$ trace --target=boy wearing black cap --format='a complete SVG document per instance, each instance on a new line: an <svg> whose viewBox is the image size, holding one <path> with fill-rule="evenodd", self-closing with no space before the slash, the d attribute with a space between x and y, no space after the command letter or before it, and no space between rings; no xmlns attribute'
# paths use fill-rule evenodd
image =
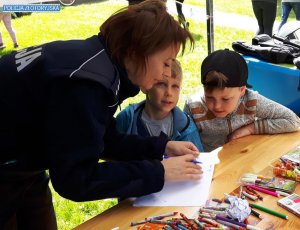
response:
<svg viewBox="0 0 300 230"><path fill-rule="evenodd" d="M216 51L205 58L201 67L201 80L204 90L201 94L196 95L187 100L185 106L185 111L192 116L198 128L205 151L210 151L222 145L231 140L245 136L255 134L272 134L296 131L300 126L300 121L298 116L289 109L247 88L252 86L247 84L248 74L248 69L245 60L236 52L226 49Z"/></svg>

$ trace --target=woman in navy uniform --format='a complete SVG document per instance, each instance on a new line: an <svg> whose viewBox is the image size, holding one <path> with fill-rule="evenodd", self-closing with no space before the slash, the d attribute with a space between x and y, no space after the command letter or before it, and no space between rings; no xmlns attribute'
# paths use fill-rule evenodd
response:
<svg viewBox="0 0 300 230"><path fill-rule="evenodd" d="M85 201L116 197L133 197L160 191L167 180L200 179L201 167L191 162L198 154L197 148L190 142L169 141L166 136L154 137L127 136L117 133L113 116L117 108L126 98L134 96L142 89L150 89L154 83L171 74L170 67L181 47L184 53L186 41L194 42L190 33L184 29L167 13L165 4L158 0L152 0L120 10L110 17L101 25L99 35L83 40L57 41L11 53L0 59L0 189L0 229L57 229L51 194L48 185L48 175L44 172L47 168L54 188L63 197L76 201ZM163 153L174 157L162 160ZM99 159L107 160L101 163Z"/></svg>

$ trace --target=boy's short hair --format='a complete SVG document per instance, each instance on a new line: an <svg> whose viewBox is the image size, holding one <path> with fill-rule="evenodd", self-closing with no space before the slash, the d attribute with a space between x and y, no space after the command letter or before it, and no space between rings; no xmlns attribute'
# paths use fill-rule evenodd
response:
<svg viewBox="0 0 300 230"><path fill-rule="evenodd" d="M180 82L182 79L182 70L180 62L176 59L172 62L171 71L171 77L174 78L179 78Z"/></svg>
<svg viewBox="0 0 300 230"><path fill-rule="evenodd" d="M219 50L212 53L206 57L202 63L201 68L201 81L205 89L209 89L231 87L239 87L243 86L252 87L247 83L248 75L248 68L246 62L243 57L237 53L228 49Z"/></svg>

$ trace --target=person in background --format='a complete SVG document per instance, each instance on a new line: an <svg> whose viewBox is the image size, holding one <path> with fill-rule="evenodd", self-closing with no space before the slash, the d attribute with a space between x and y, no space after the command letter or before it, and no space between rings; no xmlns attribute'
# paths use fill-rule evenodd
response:
<svg viewBox="0 0 300 230"><path fill-rule="evenodd" d="M182 141L190 141L195 144L199 151L203 151L203 150L198 131L192 119L188 115L184 113L176 106L178 102L181 89L182 79L182 70L179 62L176 59L172 64L172 72L171 77L166 77L153 85L153 87L145 92L146 96L146 100L142 101L142 102L130 105L120 112L116 117L117 127L120 132L128 134L134 134L142 136L159 136L161 132L168 136L171 140Z"/></svg>
<svg viewBox="0 0 300 230"><path fill-rule="evenodd" d="M236 52L227 49L216 51L207 56L204 60L201 67L201 82L205 91L186 100L184 111L192 116L199 130L202 143L205 151L210 151L225 144L228 141L249 135L260 134L273 134L297 131L300 126L300 121L298 116L288 108L265 97L252 90L247 89L248 71L247 65L244 59Z"/></svg>
<svg viewBox="0 0 300 230"><path fill-rule="evenodd" d="M188 29L189 27L189 22L187 22L182 10L182 7L184 0L175 0L176 2L176 7L178 15L178 19L181 24L186 28Z"/></svg>
<svg viewBox="0 0 300 230"><path fill-rule="evenodd" d="M282 0L281 4L282 8L281 21L279 26L278 28L278 32L282 26L287 22L289 15L292 9L294 9L293 10L295 14L297 22L298 21L300 21L300 0Z"/></svg>
<svg viewBox="0 0 300 230"><path fill-rule="evenodd" d="M129 5L139 4L140 3L146 0L127 0Z"/></svg>
<svg viewBox="0 0 300 230"><path fill-rule="evenodd" d="M101 25L99 34L83 40L55 41L13 52L0 58L0 182L0 229L56 229L57 225L48 182L50 176L53 187L61 196L74 201L88 201L109 198L122 198L140 196L160 191L166 181L187 180L199 180L202 167L191 162L200 154L192 142L170 141L166 134L158 137L144 137L121 134L116 129L114 113L123 100L138 94L139 89L148 90L155 84L167 76L171 76L171 65L180 50L184 53L187 41L193 48L194 41L190 32L181 27L177 21L167 12L165 4L156 0L151 0L121 9L110 17ZM174 156L163 160L163 155ZM45 172L48 168L49 176Z"/></svg>
<svg viewBox="0 0 300 230"><path fill-rule="evenodd" d="M253 11L257 20L259 29L258 27L257 35L262 34L267 34L272 37L273 33L273 27L276 16L277 4L277 0L252 0L252 3Z"/></svg>
<svg viewBox="0 0 300 230"><path fill-rule="evenodd" d="M189 27L189 22L187 22L183 13L182 9L182 5L184 1L185 0L175 0L176 8L178 16L179 23L183 25L183 27L188 29ZM146 0L127 0L129 5L137 4L142 2ZM166 0L160 0L166 3L168 1Z"/></svg>
<svg viewBox="0 0 300 230"><path fill-rule="evenodd" d="M140 3L144 1L147 1L145 0L127 0L129 5L139 4ZM160 0L165 3L168 1L166 0Z"/></svg>
<svg viewBox="0 0 300 230"><path fill-rule="evenodd" d="M18 48L19 46L17 41L16 34L12 26L11 21L11 13L9 12L4 12L0 11L0 23L2 20L14 44L14 48ZM4 49L6 46L4 44L1 32L0 33L0 49Z"/></svg>

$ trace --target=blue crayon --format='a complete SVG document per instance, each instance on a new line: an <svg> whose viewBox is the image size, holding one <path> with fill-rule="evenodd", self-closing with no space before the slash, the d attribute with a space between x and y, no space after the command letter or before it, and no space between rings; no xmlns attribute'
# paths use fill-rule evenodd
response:
<svg viewBox="0 0 300 230"><path fill-rule="evenodd" d="M177 227L182 230L188 230L188 228L187 228L182 225L178 224Z"/></svg>

